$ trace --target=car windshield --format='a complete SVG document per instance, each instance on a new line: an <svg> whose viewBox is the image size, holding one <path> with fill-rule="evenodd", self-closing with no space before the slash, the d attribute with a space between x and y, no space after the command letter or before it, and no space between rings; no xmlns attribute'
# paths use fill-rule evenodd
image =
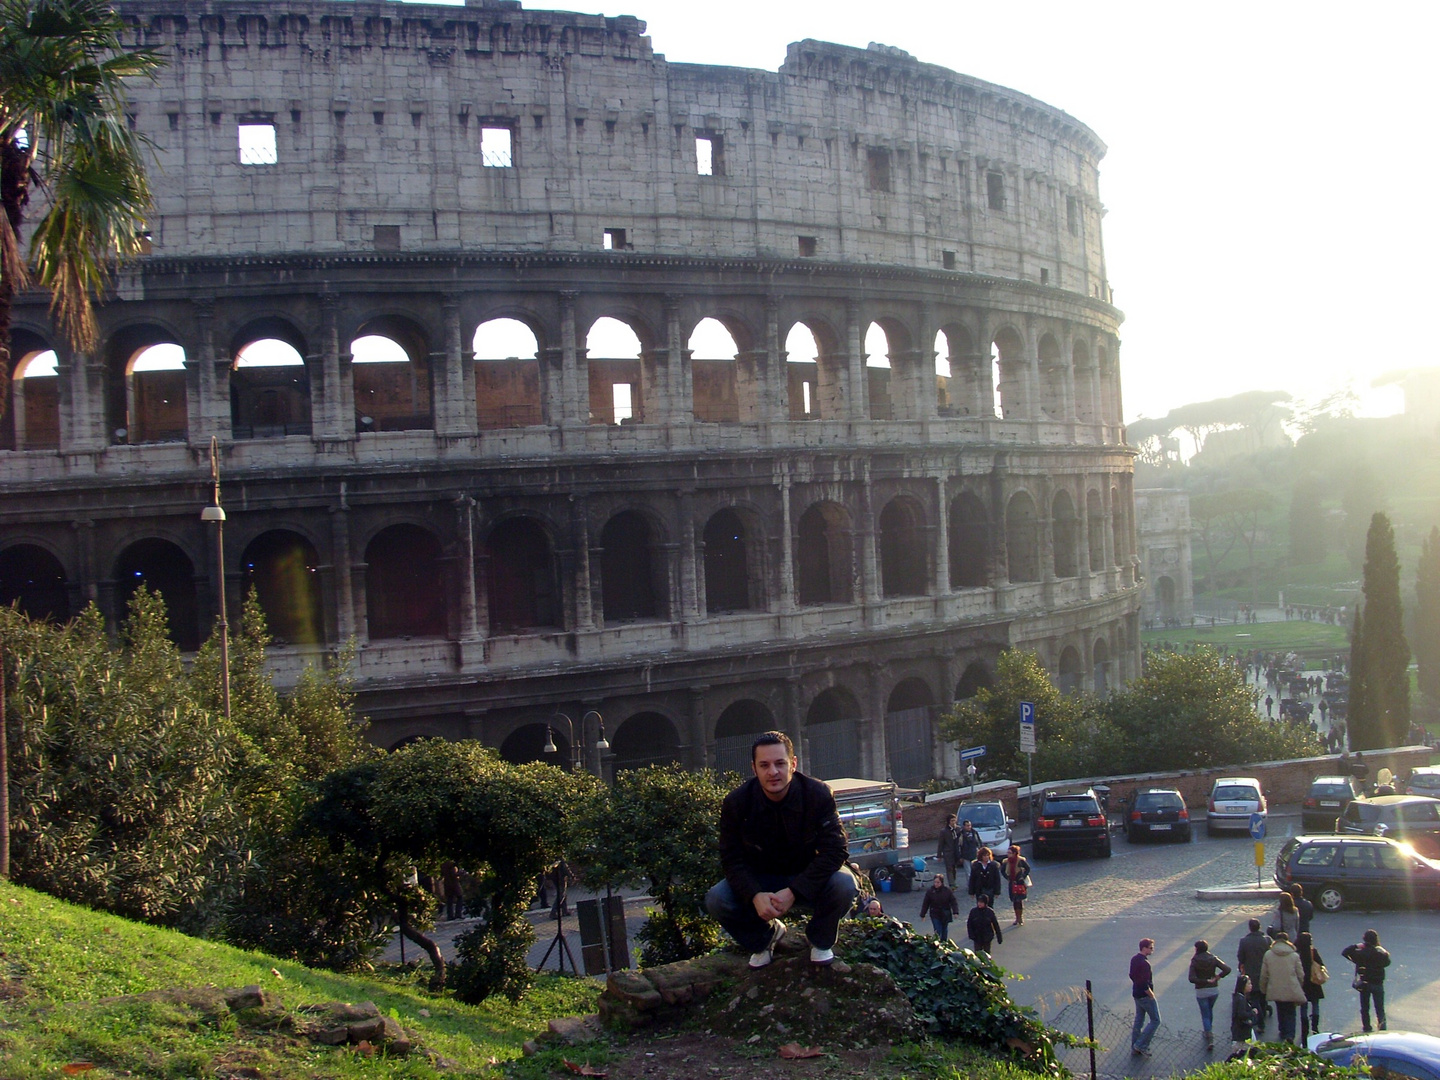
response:
<svg viewBox="0 0 1440 1080"><path fill-rule="evenodd" d="M959 816L962 821L968 818L974 827L987 829L1002 828L1005 823L1005 816L1002 806L991 804L962 807L959 812Z"/></svg>
<svg viewBox="0 0 1440 1080"><path fill-rule="evenodd" d="M1212 797L1217 801L1258 801L1258 792L1252 787L1240 785L1224 785L1216 788Z"/></svg>

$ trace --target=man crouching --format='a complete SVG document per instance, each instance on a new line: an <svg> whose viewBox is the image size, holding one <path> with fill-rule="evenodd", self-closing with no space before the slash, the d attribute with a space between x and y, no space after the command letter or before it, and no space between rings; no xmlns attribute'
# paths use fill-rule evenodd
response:
<svg viewBox="0 0 1440 1080"><path fill-rule="evenodd" d="M786 733L771 731L759 735L752 745L752 766L755 776L727 795L721 809L719 847L725 879L710 890L706 898L707 911L750 954L750 968L767 966L787 928L780 918L799 901L814 911L807 928L812 964L830 965L840 919L850 908L858 891L854 878L844 867L848 855L847 840L829 787L797 771L793 745Z"/></svg>

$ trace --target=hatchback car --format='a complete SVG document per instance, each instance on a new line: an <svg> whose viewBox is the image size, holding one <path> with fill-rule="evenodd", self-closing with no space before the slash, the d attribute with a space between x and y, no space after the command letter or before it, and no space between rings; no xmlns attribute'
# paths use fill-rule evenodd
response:
<svg viewBox="0 0 1440 1080"><path fill-rule="evenodd" d="M1382 837L1302 835L1288 839L1275 859L1274 880L1282 890L1298 882L1320 911L1333 912L1350 905L1363 908L1389 906L1440 907L1440 863L1420 855L1408 845Z"/></svg>
<svg viewBox="0 0 1440 1080"><path fill-rule="evenodd" d="M1334 831L1337 819L1348 804L1362 794L1354 777L1345 775L1317 776L1313 781L1302 803L1302 830L1307 831Z"/></svg>
<svg viewBox="0 0 1440 1080"><path fill-rule="evenodd" d="M1363 1065L1373 1077L1412 1078L1416 1080L1440 1080L1440 1038L1428 1034L1400 1031L1380 1031L1374 1033L1343 1035L1329 1033L1313 1036L1307 1045L1312 1052L1340 1066Z"/></svg>
<svg viewBox="0 0 1440 1080"><path fill-rule="evenodd" d="M1143 839L1172 839L1187 843L1191 837L1191 827L1188 810L1180 793L1173 789L1150 789L1137 792L1129 810L1126 823L1126 839L1133 844Z"/></svg>
<svg viewBox="0 0 1440 1080"><path fill-rule="evenodd" d="M1427 766L1413 770L1406 784L1406 790L1408 794L1440 798L1440 767L1432 766Z"/></svg>
<svg viewBox="0 0 1440 1080"><path fill-rule="evenodd" d="M1263 818L1267 813L1267 805L1259 780L1252 777L1221 777L1214 780L1207 807L1206 829L1208 836L1224 830L1249 832L1252 815L1259 813Z"/></svg>
<svg viewBox="0 0 1440 1080"><path fill-rule="evenodd" d="M1088 851L1101 857L1111 857L1111 845L1107 818L1094 791L1087 789L1079 792L1045 791L1032 824L1032 856L1038 859L1053 853L1072 851Z"/></svg>
<svg viewBox="0 0 1440 1080"><path fill-rule="evenodd" d="M1011 844L1011 831L1015 821L1008 817L1003 802L964 802L955 811L958 821L969 820L977 833L982 844L989 847L996 858L1003 857L1008 851Z"/></svg>
<svg viewBox="0 0 1440 1080"><path fill-rule="evenodd" d="M1386 836L1409 844L1422 854L1432 857L1440 856L1440 800L1419 796L1388 795L1351 801L1339 818L1336 831L1345 834Z"/></svg>

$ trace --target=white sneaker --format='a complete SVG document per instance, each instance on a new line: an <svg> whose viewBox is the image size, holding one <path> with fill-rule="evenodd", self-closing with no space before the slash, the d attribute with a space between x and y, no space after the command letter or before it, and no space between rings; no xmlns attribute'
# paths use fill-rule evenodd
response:
<svg viewBox="0 0 1440 1080"><path fill-rule="evenodd" d="M777 919L772 921L772 937L765 949L751 954L749 961L749 967L753 969L761 968L771 963L773 959L773 950L783 938L786 932L786 928L784 923Z"/></svg>
<svg viewBox="0 0 1440 1080"><path fill-rule="evenodd" d="M835 961L835 955L833 949L828 948L824 949L812 946L810 953L810 962L815 965L823 966L827 966L831 964Z"/></svg>

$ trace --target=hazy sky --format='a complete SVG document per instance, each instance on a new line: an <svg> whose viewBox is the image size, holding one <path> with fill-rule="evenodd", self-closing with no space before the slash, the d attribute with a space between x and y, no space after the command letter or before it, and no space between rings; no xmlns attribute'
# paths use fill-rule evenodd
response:
<svg viewBox="0 0 1440 1080"><path fill-rule="evenodd" d="M1091 127L1110 148L1100 167L1109 276L1126 319L1121 331L1126 418L1160 415L1177 405L1252 389L1275 389L1314 399L1352 379L1362 390L1383 371L1438 362L1434 331L1429 328L1440 263L1436 178L1436 44L1440 37L1440 4L1194 3L1025 0L947 3L630 0L616 7L527 0L525 6L633 15L646 21L654 48L672 61L777 69L789 42L810 37L863 47L873 40L900 47L921 59L1023 91L1067 111ZM1392 412L1399 398L1383 395L1371 411Z"/></svg>

